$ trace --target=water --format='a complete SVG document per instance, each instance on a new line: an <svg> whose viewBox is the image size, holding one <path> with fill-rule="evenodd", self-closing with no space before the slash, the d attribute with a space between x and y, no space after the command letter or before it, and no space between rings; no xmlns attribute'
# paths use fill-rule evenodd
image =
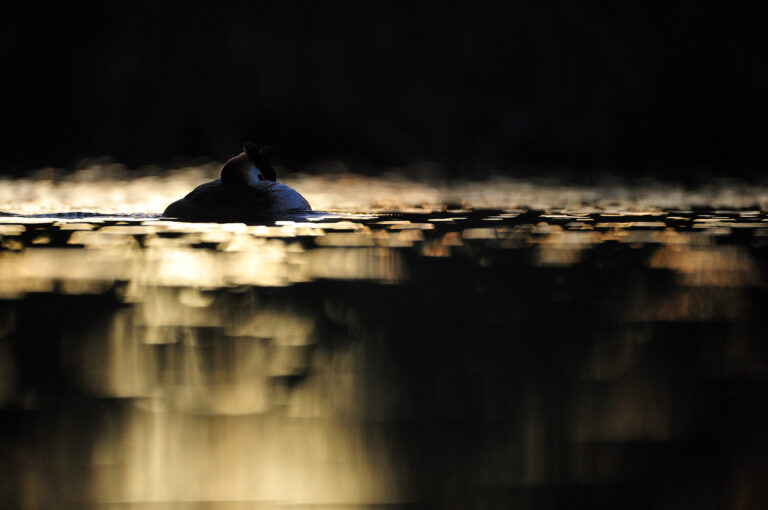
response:
<svg viewBox="0 0 768 510"><path fill-rule="evenodd" d="M157 212L216 171L210 166L134 177L104 165L65 175L45 170L27 179L0 182L0 209L22 216L0 216L0 508L226 509L287 507L582 508L763 508L767 502L768 448L768 363L763 320L767 302L768 188L730 182L689 189L648 182L634 188L611 182L579 187L551 181L498 179L484 182L412 181L398 175L376 178L351 175L295 176L290 181L316 208L335 213L259 225L178 223L159 219Z"/></svg>

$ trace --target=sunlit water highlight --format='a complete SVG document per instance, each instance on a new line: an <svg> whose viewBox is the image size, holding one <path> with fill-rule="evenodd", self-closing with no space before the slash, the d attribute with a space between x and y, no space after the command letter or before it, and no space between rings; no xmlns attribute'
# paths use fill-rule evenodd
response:
<svg viewBox="0 0 768 510"><path fill-rule="evenodd" d="M768 210L768 181L758 184L722 179L693 187L644 179L629 185L615 180L602 178L591 184L567 184L553 178L545 179L497 177L480 180L434 178L412 179L406 169L386 173L382 178L345 173L312 175L295 173L279 180L302 192L316 210L360 213L379 212L418 212L441 211L447 208L557 210L639 212L697 208ZM164 172L154 171L132 172L117 164L101 164L70 172L53 169L40 170L23 179L0 179L0 211L25 215L76 212L112 214L160 214L169 203L182 197L199 184L217 178L221 165L211 164L181 168Z"/></svg>
<svg viewBox="0 0 768 510"><path fill-rule="evenodd" d="M451 508L759 508L766 502L768 369L763 313L767 306L768 188L731 182L689 189L650 183L630 188L616 183L574 186L543 180L415 181L396 175L378 178L344 174L287 178L322 214L255 225L171 222L158 217L164 207L216 173L215 165L132 178L120 168L100 166L67 175L44 170L27 179L0 181L0 270L0 508L255 508L290 505L364 506L409 504Z"/></svg>

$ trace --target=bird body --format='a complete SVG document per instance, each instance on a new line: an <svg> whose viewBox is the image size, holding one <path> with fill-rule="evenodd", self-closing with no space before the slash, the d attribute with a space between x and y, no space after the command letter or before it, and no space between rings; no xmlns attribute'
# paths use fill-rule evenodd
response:
<svg viewBox="0 0 768 510"><path fill-rule="evenodd" d="M162 215L185 221L244 222L258 221L262 217L311 211L311 207L304 197L288 186L276 181L276 175L270 164L270 152L266 149L246 144L243 152L227 161L222 168L220 179L201 184L183 198L169 205Z"/></svg>

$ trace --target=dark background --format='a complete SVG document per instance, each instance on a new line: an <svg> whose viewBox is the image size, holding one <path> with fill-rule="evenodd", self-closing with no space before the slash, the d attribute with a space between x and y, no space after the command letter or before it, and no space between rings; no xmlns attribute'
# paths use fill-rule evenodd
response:
<svg viewBox="0 0 768 510"><path fill-rule="evenodd" d="M4 7L0 17L2 68L0 168L10 174L47 165L69 167L85 156L108 155L132 167L148 164L168 165L184 157L228 158L247 140L275 145L281 163L297 166L338 157L370 170L426 158L443 164L452 174L556 168L574 172L654 173L682 177L703 173L759 176L768 161L764 145L768 67L762 51L765 7L727 3L707 8L700 2L673 2L655 11L647 5L621 2L589 3L568 1L362 2L358 0L326 2L296 1L224 3L108 2L82 8L66 3L52 9L31 1Z"/></svg>

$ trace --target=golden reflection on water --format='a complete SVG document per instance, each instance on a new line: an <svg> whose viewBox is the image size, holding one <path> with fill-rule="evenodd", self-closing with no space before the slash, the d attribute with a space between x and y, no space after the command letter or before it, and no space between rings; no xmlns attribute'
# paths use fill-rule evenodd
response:
<svg viewBox="0 0 768 510"><path fill-rule="evenodd" d="M0 209L13 213L96 212L105 216L0 216L0 410L3 421L35 424L0 441L1 467L13 476L0 485L12 508L154 508L154 503L186 508L231 508L235 505L347 505L431 503L473 507L493 497L537 507L535 491L639 484L638 494L654 494L649 508L696 497L690 487L723 474L717 468L654 491L643 485L633 444L652 451L686 444L712 416L692 402L693 389L733 378L747 384L768 379L768 363L753 328L765 287L765 251L768 246L768 195L763 188L713 187L692 192L650 186L641 192L608 185L581 188L506 179L446 184L352 176L295 176L292 182L315 206L338 214L266 225L179 223L146 216L181 195L213 167L128 179L120 168L99 169L64 178L43 173L42 178L0 182ZM765 435L751 430L724 464L726 473L740 473L736 483L722 482L722 501L747 505L760 501L759 474L747 452L767 442ZM55 392L44 381L49 371L61 371ZM701 202L713 206L703 212L690 209ZM70 315L54 319L57 305ZM663 460L648 469L665 469Z"/></svg>
<svg viewBox="0 0 768 510"><path fill-rule="evenodd" d="M286 303L265 307L250 292L232 302L224 295L214 299L207 310L197 298L175 307L176 314L159 316L156 308L179 302L178 291L167 290L154 295L140 307L117 312L93 330L69 339L67 367L83 386L101 397L130 398L134 405L127 408L94 439L92 447L91 499L97 502L232 501L290 502L294 504L353 503L397 501L399 497L389 454L382 447L377 428L368 424L357 403L363 396L357 388L361 376L353 352L313 355L316 317ZM289 389L285 378L306 376L312 363L312 383ZM226 325L220 322L222 315L231 319Z"/></svg>

